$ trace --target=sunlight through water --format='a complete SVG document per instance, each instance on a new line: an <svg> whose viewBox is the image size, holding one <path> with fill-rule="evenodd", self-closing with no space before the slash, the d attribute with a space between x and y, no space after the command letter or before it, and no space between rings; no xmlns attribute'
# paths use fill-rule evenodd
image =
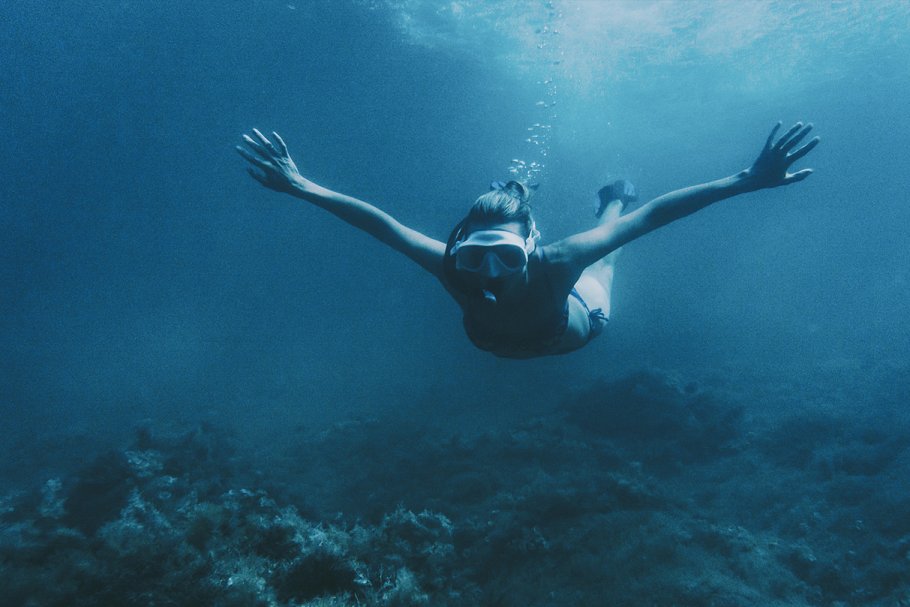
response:
<svg viewBox="0 0 910 607"><path fill-rule="evenodd" d="M877 75L882 78L904 78L910 71L910 61L899 59L910 47L910 2L897 0L818 2L773 1L603 0L498 0L458 0L440 4L414 0L369 0L371 8L388 10L407 42L443 52L463 54L484 61L499 62L504 76L514 78L536 92L534 106L527 113L533 118L520 138L516 133L516 152L507 165L510 175L527 180L539 180L546 168L553 130L559 126L560 110L567 101L595 98L623 83L637 81L679 83L679 74L692 69L717 74L716 81L703 85L706 97L726 92L761 97L782 90L795 91L823 81L836 81L859 62L894 71Z"/></svg>

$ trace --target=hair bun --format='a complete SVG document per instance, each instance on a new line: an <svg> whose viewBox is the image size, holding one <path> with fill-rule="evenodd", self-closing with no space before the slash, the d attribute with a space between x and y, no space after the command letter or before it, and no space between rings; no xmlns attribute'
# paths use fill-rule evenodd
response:
<svg viewBox="0 0 910 607"><path fill-rule="evenodd" d="M528 203L532 195L537 188L537 184L527 184L513 180L506 183L502 189L517 198L524 203Z"/></svg>

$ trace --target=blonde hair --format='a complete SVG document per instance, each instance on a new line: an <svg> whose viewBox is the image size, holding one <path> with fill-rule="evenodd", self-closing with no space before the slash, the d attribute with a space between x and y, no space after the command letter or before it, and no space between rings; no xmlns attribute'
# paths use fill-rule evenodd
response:
<svg viewBox="0 0 910 607"><path fill-rule="evenodd" d="M503 187L494 189L478 197L472 206L465 220L465 226L469 227L473 225L501 222L518 222L523 224L529 236L535 227L531 207L528 202L532 191L525 185L516 181L510 181Z"/></svg>

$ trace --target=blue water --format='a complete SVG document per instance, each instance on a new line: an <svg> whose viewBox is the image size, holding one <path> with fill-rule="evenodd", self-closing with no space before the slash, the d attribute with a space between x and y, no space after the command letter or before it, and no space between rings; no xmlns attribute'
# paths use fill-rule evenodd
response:
<svg viewBox="0 0 910 607"><path fill-rule="evenodd" d="M735 395L751 410L860 411L885 431L885 443L901 442L910 353L910 277L907 270L910 125L910 4L900 1L804 2L456 1L67 2L33 0L0 8L0 227L0 411L5 425L2 476L10 486L40 486L56 474L65 480L94 453L125 448L137 424L181 430L204 421L234 434L240 457L259 457L265 476L298 435L353 418L400 414L455 431L500 429L549 412L601 384L643 371ZM527 361L498 360L474 348L463 334L459 310L434 280L405 258L301 201L266 190L249 177L233 148L252 127L281 133L304 176L375 204L410 226L442 240L492 179L527 176L542 183L533 205L545 243L591 226L595 190L612 179L631 178L645 200L671 190L732 174L750 165L776 121L811 121L823 142L796 167L816 169L805 182L722 202L625 246L618 264L610 329L588 348L564 357ZM833 590L824 599L864 602ZM897 597L904 578L878 597Z"/></svg>

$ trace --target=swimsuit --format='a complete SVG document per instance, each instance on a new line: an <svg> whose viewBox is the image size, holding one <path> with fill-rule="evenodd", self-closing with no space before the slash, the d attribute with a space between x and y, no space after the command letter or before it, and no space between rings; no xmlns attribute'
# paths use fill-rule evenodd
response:
<svg viewBox="0 0 910 607"><path fill-rule="evenodd" d="M459 302L464 312L463 324L468 337L476 347L503 356L534 356L562 352L559 347L568 327L571 297L577 299L586 313L589 323L588 342L601 333L608 319L599 307L592 311L574 287L567 295L560 295L563 291L554 287L549 274L550 267L542 248L535 249L528 257L528 272L529 280L526 291L521 300L502 308L495 304L491 308L480 289L464 281L462 274L456 268L455 257L450 253L463 227L463 221L453 231L448 240L444 262L445 286Z"/></svg>
<svg viewBox="0 0 910 607"><path fill-rule="evenodd" d="M483 330L468 314L464 314L463 325L469 338L475 346L483 350L495 352L509 351L518 353L538 355L549 353L560 343L568 327L569 313L569 299L567 298L561 314L550 325L545 325L539 330L514 334ZM601 333L609 320L601 308L591 309L574 287L570 292L569 297L573 297L581 304L587 315L589 323L588 342Z"/></svg>
<svg viewBox="0 0 910 607"><path fill-rule="evenodd" d="M587 314L589 322L589 327L588 342L599 335L603 330L609 320L601 308L596 308L591 310L587 304L575 288L573 287L569 295L575 297L581 303ZM565 313L566 325L568 320L568 299Z"/></svg>
<svg viewBox="0 0 910 607"><path fill-rule="evenodd" d="M596 308L592 310L574 287L567 296L559 294L566 292L555 288L549 274L549 266L542 249L537 249L528 260L528 288L523 299L507 308L487 307L480 303L465 308L464 321L465 331L473 344L482 350L494 352L512 352L520 354L537 355L555 353L569 325L569 298L573 297L578 300L588 317L588 342L601 334L608 320L602 309Z"/></svg>

